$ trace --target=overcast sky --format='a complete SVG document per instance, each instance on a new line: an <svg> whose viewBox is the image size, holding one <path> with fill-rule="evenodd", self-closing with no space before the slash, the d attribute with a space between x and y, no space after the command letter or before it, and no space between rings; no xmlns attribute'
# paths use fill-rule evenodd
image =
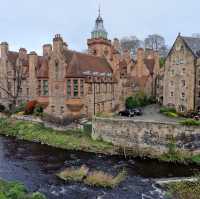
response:
<svg viewBox="0 0 200 199"><path fill-rule="evenodd" d="M200 25L199 21L200 17L200 0L0 0L0 41L7 41L13 51L21 47L25 47L30 51L34 50L40 52L42 44L51 42L55 33L60 33L71 49L80 50L86 49L86 40L90 37L90 33L94 26L94 22L98 13L98 6L100 2L105 27L109 34L109 38L128 36L135 35L141 39L142 39L149 34L156 33L160 34L164 36L168 45L170 46L180 31L184 35L189 35L200 32Z"/></svg>

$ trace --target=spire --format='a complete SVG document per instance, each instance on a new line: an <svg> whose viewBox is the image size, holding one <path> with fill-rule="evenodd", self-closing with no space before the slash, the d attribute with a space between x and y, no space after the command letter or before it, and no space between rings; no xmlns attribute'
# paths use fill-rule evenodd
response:
<svg viewBox="0 0 200 199"><path fill-rule="evenodd" d="M98 16L95 23L95 27L91 34L92 35L92 39L97 38L102 38L107 39L107 32L104 27L103 20L101 16L101 8L99 3Z"/></svg>
<svg viewBox="0 0 200 199"><path fill-rule="evenodd" d="M101 15L101 5L99 3L99 11L98 9L99 13L99 18Z"/></svg>

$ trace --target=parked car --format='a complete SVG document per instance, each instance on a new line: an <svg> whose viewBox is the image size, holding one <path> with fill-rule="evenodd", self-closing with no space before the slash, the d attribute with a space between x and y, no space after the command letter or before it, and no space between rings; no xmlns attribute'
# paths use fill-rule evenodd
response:
<svg viewBox="0 0 200 199"><path fill-rule="evenodd" d="M131 110L135 113L136 116L141 116L143 113L141 108L135 108Z"/></svg>
<svg viewBox="0 0 200 199"><path fill-rule="evenodd" d="M133 117L135 116L135 112L133 110L129 109L125 109L125 110L119 112L119 114L120 116Z"/></svg>

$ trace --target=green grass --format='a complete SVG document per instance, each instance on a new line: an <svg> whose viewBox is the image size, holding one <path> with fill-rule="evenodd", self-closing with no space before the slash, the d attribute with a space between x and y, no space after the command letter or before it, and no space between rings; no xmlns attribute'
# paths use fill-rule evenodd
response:
<svg viewBox="0 0 200 199"><path fill-rule="evenodd" d="M167 194L170 197L168 198L183 199L200 199L200 180L198 180L194 182L177 182L168 184L166 187L168 191Z"/></svg>
<svg viewBox="0 0 200 199"><path fill-rule="evenodd" d="M98 141L92 140L91 136L86 132L79 130L70 130L61 132L50 129L52 128L47 128L45 127L41 124L9 119L0 119L0 134L17 137L19 139L36 142L59 148L71 150L79 150L89 152L109 154L116 154L115 149L112 144L101 141Z"/></svg>
<svg viewBox="0 0 200 199"><path fill-rule="evenodd" d="M65 181L80 182L84 179L83 178L87 176L89 169L88 167L87 169L87 167L83 165L84 166L82 166L79 168L68 168L56 175L59 177L59 178Z"/></svg>
<svg viewBox="0 0 200 199"><path fill-rule="evenodd" d="M170 112L175 113L176 113L176 112L175 108L163 107L161 108L160 109L160 113Z"/></svg>
<svg viewBox="0 0 200 199"><path fill-rule="evenodd" d="M173 112L164 112L162 113L168 117L177 118L178 116L178 114Z"/></svg>
<svg viewBox="0 0 200 199"><path fill-rule="evenodd" d="M163 107L161 108L160 109L160 113L161 113L167 116L168 117L175 118L179 117L179 116L175 109L173 108Z"/></svg>
<svg viewBox="0 0 200 199"><path fill-rule="evenodd" d="M123 171L121 172L116 176L115 177L107 173L100 171L93 171L88 174L85 180L84 179L85 184L92 186L99 187L110 188L114 188L118 186L122 181L124 181L127 175L126 171Z"/></svg>
<svg viewBox="0 0 200 199"><path fill-rule="evenodd" d="M98 187L110 188L114 188L119 185L122 181L124 181L127 175L127 172L124 170L116 175L118 176L113 176L109 174L102 171L95 171L89 172L89 168L83 165L79 168L67 168L63 171L55 175L58 177L63 180L67 182L82 182L86 184L86 185Z"/></svg>
<svg viewBox="0 0 200 199"><path fill-rule="evenodd" d="M46 197L42 194L38 192L37 192L30 194L26 189L23 184L16 182L7 182L3 180L0 179L0 199L46 199Z"/></svg>
<svg viewBox="0 0 200 199"><path fill-rule="evenodd" d="M188 119L180 121L181 126L182 125L189 126L200 126L200 121L199 121L192 119Z"/></svg>

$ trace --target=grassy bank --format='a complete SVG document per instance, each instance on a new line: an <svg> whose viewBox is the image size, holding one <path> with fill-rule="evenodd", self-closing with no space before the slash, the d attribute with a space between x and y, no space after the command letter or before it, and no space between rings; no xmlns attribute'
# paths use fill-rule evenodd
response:
<svg viewBox="0 0 200 199"><path fill-rule="evenodd" d="M88 132L86 132L79 130L70 130L61 132L53 130L54 129L44 127L44 125L36 123L33 123L25 121L21 121L7 118L8 119L0 119L0 134L2 134L8 136L14 136L21 140L32 141L44 144L58 148L72 150L79 150L89 152L109 154L116 154L115 149L113 145L112 144L101 141L96 141L92 140L92 139Z"/></svg>
<svg viewBox="0 0 200 199"><path fill-rule="evenodd" d="M167 188L168 192L167 191L167 195L169 198L184 199L200 199L200 180L196 180L198 181L190 182L177 182L168 184L166 188Z"/></svg>
<svg viewBox="0 0 200 199"><path fill-rule="evenodd" d="M32 193L28 193L28 192L24 186L23 184L16 182L7 182L3 180L0 179L0 199L46 199L46 197L42 194L38 192Z"/></svg>

